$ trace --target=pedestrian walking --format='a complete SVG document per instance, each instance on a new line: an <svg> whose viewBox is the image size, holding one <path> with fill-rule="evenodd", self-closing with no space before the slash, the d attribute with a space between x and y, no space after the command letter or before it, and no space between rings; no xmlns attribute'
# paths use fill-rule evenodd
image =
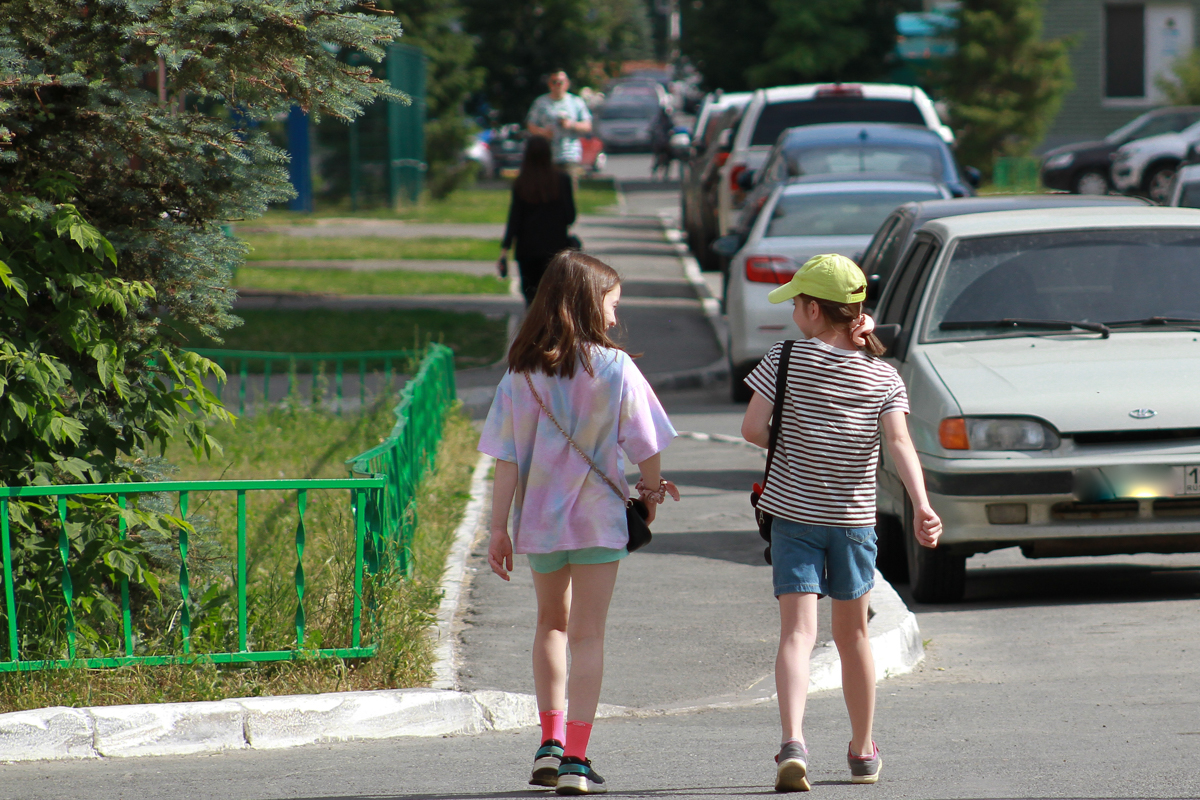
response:
<svg viewBox="0 0 1200 800"><path fill-rule="evenodd" d="M598 259L570 250L554 257L508 354L508 370L499 384L478 448L496 458L488 562L494 573L509 581L515 552L528 555L538 608L533 650L533 671L541 728L541 746L536 750L530 785L555 787L559 794L605 793L607 785L586 756L602 682L605 625L620 560L627 556L630 539L626 505L629 495L620 452L637 465L642 476L635 489L648 508L648 523L667 494L679 500L677 488L660 475L660 454L676 434L662 406L629 355L609 337L622 289L616 272ZM507 528L512 508L512 534Z"/></svg>
<svg viewBox="0 0 1200 800"><path fill-rule="evenodd" d="M521 277L522 290L527 308L533 301L541 278L554 255L571 245L568 229L577 216L571 180L552 163L550 141L543 136L533 136L527 141L520 171L513 185L507 224L502 244L501 263L506 263L509 250L516 239L516 257Z"/></svg>
<svg viewBox="0 0 1200 800"><path fill-rule="evenodd" d="M529 133L546 137L553 142L553 161L570 176L575 189L583 172L583 149L581 138L592 132L592 117L586 102L580 97L569 92L570 81L564 70L554 70L547 79L549 92L536 98L527 115L526 126Z"/></svg>
<svg viewBox="0 0 1200 800"><path fill-rule="evenodd" d="M840 255L817 255L804 264L788 283L767 295L772 303L794 302L793 319L805 339L776 344L745 380L754 393L741 426L744 439L767 448L778 424L777 439L756 509L773 517L770 533L774 589L780 608L781 632L776 664L776 681L783 741L776 759L776 791L808 791L808 752L802 729L809 678L809 661L817 630L817 599L831 596L833 637L842 663L842 686L852 730L847 756L852 783L875 783L883 762L872 736L875 699L875 668L868 635L869 594L873 586L876 551L875 518L875 471L879 456L881 430L913 505L913 529L921 546L936 547L942 525L927 498L920 464L907 431L907 392L896 370L876 357L884 352L862 310L867 280L854 262Z"/></svg>

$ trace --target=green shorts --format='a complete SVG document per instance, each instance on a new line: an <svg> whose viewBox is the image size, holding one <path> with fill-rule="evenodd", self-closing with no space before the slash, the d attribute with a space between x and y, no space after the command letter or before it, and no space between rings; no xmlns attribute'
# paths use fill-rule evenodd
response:
<svg viewBox="0 0 1200 800"><path fill-rule="evenodd" d="M621 560L629 554L627 548L615 549L600 547L591 547L582 549L558 551L547 553L532 553L527 555L531 568L536 572L545 574L558 571L569 564L589 565L611 563Z"/></svg>

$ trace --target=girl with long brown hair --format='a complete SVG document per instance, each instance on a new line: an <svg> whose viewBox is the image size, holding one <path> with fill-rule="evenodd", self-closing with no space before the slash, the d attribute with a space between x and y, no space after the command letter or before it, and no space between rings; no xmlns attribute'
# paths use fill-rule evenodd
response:
<svg viewBox="0 0 1200 800"><path fill-rule="evenodd" d="M542 733L530 784L555 787L561 795L605 792L605 781L585 757L601 688L605 623L620 560L628 554L624 458L636 463L642 476L636 487L653 520L656 506L669 493L678 501L678 490L660 475L660 454L676 434L663 408L629 355L609 337L622 290L617 272L596 258L566 250L554 256L508 355L509 369L499 384L478 448L496 459L488 560L490 568L505 581L514 567L514 553L525 555L531 567L538 611L533 650L533 672ZM567 670L567 648L571 653L571 670ZM507 524L512 509L512 535Z"/></svg>

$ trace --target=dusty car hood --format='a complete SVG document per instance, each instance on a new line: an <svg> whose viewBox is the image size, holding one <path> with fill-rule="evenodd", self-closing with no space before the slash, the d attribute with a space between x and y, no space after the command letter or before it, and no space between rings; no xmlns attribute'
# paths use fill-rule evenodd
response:
<svg viewBox="0 0 1200 800"><path fill-rule="evenodd" d="M1061 432L1136 430L1200 427L1200 408L1196 401L1197 382L1200 378L1200 333L1162 331L1115 333L1107 340L1093 334L1027 337L920 345L919 352L927 358L966 415L1029 415L1047 420ZM1152 409L1157 413L1149 419L1134 419L1129 413L1135 409Z"/></svg>

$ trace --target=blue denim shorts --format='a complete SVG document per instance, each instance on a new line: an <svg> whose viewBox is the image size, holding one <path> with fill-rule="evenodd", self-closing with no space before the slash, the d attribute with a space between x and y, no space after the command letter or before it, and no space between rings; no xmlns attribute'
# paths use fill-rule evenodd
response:
<svg viewBox="0 0 1200 800"><path fill-rule="evenodd" d="M829 596L837 600L854 600L873 588L877 548L874 527L851 528L806 524L776 517L773 522L771 547L775 596L792 593L812 593Z"/></svg>
<svg viewBox="0 0 1200 800"><path fill-rule="evenodd" d="M536 554L526 554L532 570L539 573L549 573L554 572L570 564L602 564L621 560L629 554L627 548L615 549L600 547L592 547L573 550L567 550Z"/></svg>

